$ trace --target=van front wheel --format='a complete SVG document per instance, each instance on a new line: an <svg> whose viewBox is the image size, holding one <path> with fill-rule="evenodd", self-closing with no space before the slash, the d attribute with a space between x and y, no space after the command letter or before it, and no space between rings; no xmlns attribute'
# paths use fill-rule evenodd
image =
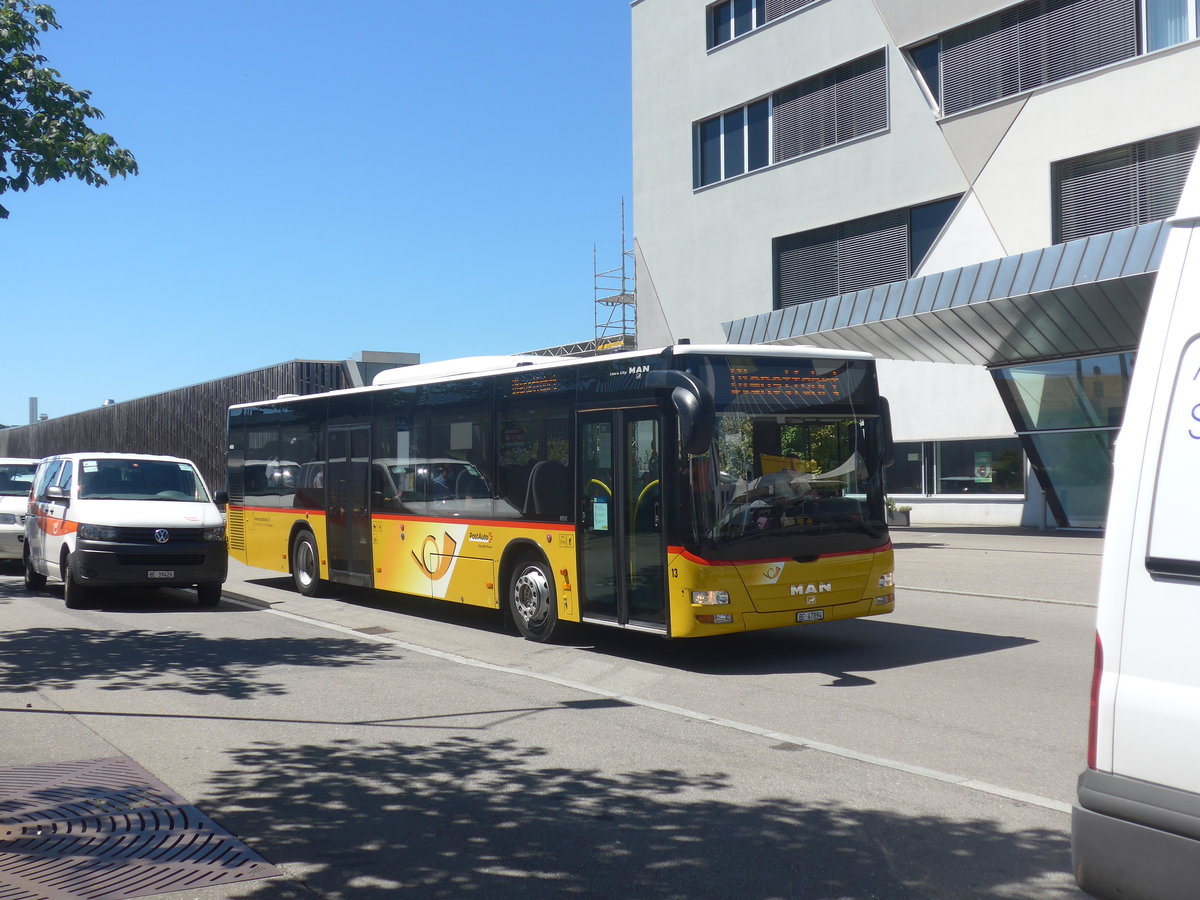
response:
<svg viewBox="0 0 1200 900"><path fill-rule="evenodd" d="M77 581L75 575L75 565L72 558L68 556L64 573L64 596L65 606L70 609L88 609L90 594L90 590Z"/></svg>
<svg viewBox="0 0 1200 900"><path fill-rule="evenodd" d="M197 584L196 590L199 606L207 608L216 607L219 603L222 593L222 584L219 582L206 582Z"/></svg>
<svg viewBox="0 0 1200 900"><path fill-rule="evenodd" d="M297 592L307 597L316 597L320 587L320 568L315 537L309 531L301 531L296 536L292 544L291 565L294 584Z"/></svg>

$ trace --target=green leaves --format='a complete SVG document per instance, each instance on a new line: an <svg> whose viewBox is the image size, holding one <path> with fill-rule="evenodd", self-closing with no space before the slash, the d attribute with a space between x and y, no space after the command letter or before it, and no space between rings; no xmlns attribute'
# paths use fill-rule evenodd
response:
<svg viewBox="0 0 1200 900"><path fill-rule="evenodd" d="M103 119L103 112L90 104L91 92L74 88L62 81L58 71L46 65L47 59L36 52L40 44L38 34L59 27L52 6L27 0L0 0L0 193L26 190L31 186L73 177L93 186L104 186L111 177L138 174L137 162L131 153L118 145L111 135L93 130L87 121ZM9 212L0 204L0 219L8 218Z"/></svg>

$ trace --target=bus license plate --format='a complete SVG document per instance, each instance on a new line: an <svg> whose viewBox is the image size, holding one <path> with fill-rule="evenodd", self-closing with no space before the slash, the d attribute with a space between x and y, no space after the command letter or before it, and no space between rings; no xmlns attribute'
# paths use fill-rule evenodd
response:
<svg viewBox="0 0 1200 900"><path fill-rule="evenodd" d="M807 611L800 611L796 613L796 622L814 622L824 620L824 610L809 610Z"/></svg>
<svg viewBox="0 0 1200 900"><path fill-rule="evenodd" d="M172 570L150 570L148 573L148 578L153 579L170 579L175 577L175 572Z"/></svg>

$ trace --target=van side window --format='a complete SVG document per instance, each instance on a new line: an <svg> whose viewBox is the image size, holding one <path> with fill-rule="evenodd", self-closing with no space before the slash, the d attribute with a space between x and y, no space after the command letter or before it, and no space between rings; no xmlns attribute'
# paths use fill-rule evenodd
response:
<svg viewBox="0 0 1200 900"><path fill-rule="evenodd" d="M57 482L65 494L69 494L71 490L73 479L73 461L67 460L61 468Z"/></svg>
<svg viewBox="0 0 1200 900"><path fill-rule="evenodd" d="M51 485L55 483L63 463L63 460L52 460L47 464L45 468L40 474L35 489L35 499L43 501L47 500L46 493L46 489Z"/></svg>
<svg viewBox="0 0 1200 900"><path fill-rule="evenodd" d="M1195 540L1195 521L1198 496L1196 462L1200 447L1200 336L1196 336L1184 348L1174 382L1158 463L1146 559L1147 570L1153 575L1200 580L1200 545Z"/></svg>

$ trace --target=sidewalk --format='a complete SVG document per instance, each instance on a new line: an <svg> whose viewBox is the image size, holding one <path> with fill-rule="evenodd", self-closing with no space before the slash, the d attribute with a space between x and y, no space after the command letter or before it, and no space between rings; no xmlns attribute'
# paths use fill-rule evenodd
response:
<svg viewBox="0 0 1200 900"><path fill-rule="evenodd" d="M1098 589L1103 536L1093 532L1053 531L1042 532L1025 528L978 528L918 526L891 529L896 558L896 579L898 587L944 593L1037 600L1094 606Z"/></svg>

